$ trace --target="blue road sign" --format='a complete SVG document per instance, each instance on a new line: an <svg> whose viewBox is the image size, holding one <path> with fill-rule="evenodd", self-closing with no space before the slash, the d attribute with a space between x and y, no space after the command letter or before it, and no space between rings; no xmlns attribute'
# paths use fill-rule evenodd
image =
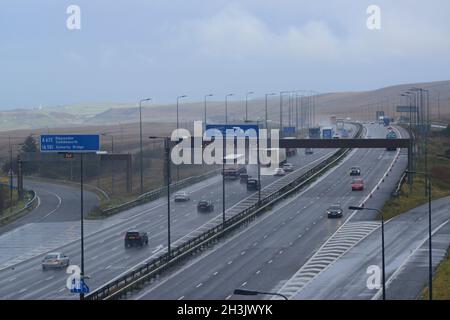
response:
<svg viewBox="0 0 450 320"><path fill-rule="evenodd" d="M228 137L234 136L239 137L256 137L258 134L258 125L252 124L207 124L205 130L206 128L206 137L213 137L220 132L222 135L226 135Z"/></svg>
<svg viewBox="0 0 450 320"><path fill-rule="evenodd" d="M86 135L77 134L73 135L41 135L40 140L40 152L71 152L76 153L85 152L95 152L100 150L100 140L99 135Z"/></svg>
<svg viewBox="0 0 450 320"><path fill-rule="evenodd" d="M294 127L283 127L283 135L286 136L291 135L295 135L296 131L296 128Z"/></svg>
<svg viewBox="0 0 450 320"><path fill-rule="evenodd" d="M71 293L81 293L85 294L89 293L90 289L89 288L86 284L83 279L78 280L80 281L72 281L72 286L70 290Z"/></svg>

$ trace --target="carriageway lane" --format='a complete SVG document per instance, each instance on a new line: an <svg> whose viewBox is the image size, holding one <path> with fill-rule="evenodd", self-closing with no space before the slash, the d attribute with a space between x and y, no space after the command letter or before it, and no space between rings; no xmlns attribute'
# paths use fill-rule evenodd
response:
<svg viewBox="0 0 450 320"><path fill-rule="evenodd" d="M79 188L72 186L68 186L47 182L41 182L34 180L24 179L24 185L25 189L34 190L38 198L38 206L34 209L22 217L6 225L0 227L0 235L30 223L45 222L78 221L80 218L80 192ZM89 191L85 191L85 200L84 204L87 213L98 204L99 200L96 194Z"/></svg>
<svg viewBox="0 0 450 320"><path fill-rule="evenodd" d="M392 160L394 154L378 149L360 149L354 151L340 166L306 190L276 206L268 213L255 221L246 229L206 252L201 256L175 270L171 274L156 281L141 292L134 294L133 299L222 299L229 298L234 288L240 287L261 290L279 287L282 282L290 277L339 226L349 213L345 212L344 219L328 220L324 210L331 204L339 200L344 207L363 198L370 189L374 187ZM362 192L350 192L351 179L347 173L352 165L361 165L366 181L366 190ZM386 130L377 126L369 127L369 134L382 137Z"/></svg>
<svg viewBox="0 0 450 320"><path fill-rule="evenodd" d="M385 224L386 283L386 299L416 299L428 282L428 205L425 204L392 219ZM367 270L369 266L376 266L381 268L381 232L379 228L347 253L295 297L299 299L365 299L380 298L381 291L376 289L368 289L367 284L368 277ZM450 197L432 201L432 225L434 246L432 252L434 270L445 256L450 242L450 212L449 208Z"/></svg>
<svg viewBox="0 0 450 320"><path fill-rule="evenodd" d="M135 208L131 210L132 215L119 214L120 222L86 238L85 242L86 248L85 261L86 273L92 277L88 283L92 289L104 283L132 267L140 263L151 255L165 249L166 237L166 208L164 200L154 202L152 209L141 211ZM62 271L53 271L43 272L39 266L42 255L1 272L0 273L0 297L13 299L64 298L74 298L64 287L67 275ZM172 206L173 210L172 215L173 241L187 230L192 230L217 215L203 215L197 214L195 206L196 200L207 197L206 191L216 191L215 198L221 200L221 177L215 177L211 185L199 184L197 191L191 193L192 202L184 204L176 204ZM124 250L123 245L123 235L126 230L136 228L148 232L150 237L150 247L142 250ZM235 191L227 195L227 204L236 203L244 197L250 195L238 181L227 182L227 187L232 186ZM71 257L72 264L79 264L79 242L74 242L59 249ZM289 158L290 163L304 163L306 159L313 159L317 160L334 151L330 150L318 150L314 155L308 156L300 153L297 159ZM275 176L264 177L264 184L278 180ZM302 171L313 165L312 160ZM221 212L221 207L216 205L216 212Z"/></svg>

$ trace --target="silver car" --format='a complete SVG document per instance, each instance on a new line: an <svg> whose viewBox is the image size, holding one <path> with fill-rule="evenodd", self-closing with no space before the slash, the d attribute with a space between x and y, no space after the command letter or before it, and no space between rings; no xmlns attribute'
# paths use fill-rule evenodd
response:
<svg viewBox="0 0 450 320"><path fill-rule="evenodd" d="M189 201L190 199L189 195L184 191L180 191L180 192L175 193L174 197L174 201L177 202L182 202Z"/></svg>
<svg viewBox="0 0 450 320"><path fill-rule="evenodd" d="M42 261L42 269L45 270L53 268L61 269L62 268L69 266L70 262L69 258L64 254L60 252L53 252L47 254Z"/></svg>

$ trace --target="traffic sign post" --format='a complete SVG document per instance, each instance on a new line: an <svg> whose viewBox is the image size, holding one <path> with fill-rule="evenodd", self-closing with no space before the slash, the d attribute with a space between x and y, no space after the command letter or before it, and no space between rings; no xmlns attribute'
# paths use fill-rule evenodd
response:
<svg viewBox="0 0 450 320"><path fill-rule="evenodd" d="M92 135L75 134L71 135L64 134L62 135L41 135L40 140L40 151L44 153L63 153L65 159L74 159L74 153L78 153L80 156L80 220L81 246L81 269L79 285L72 288L71 292L80 294L80 300L84 300L84 295L90 291L84 280L84 202L84 182L83 155L86 153L95 153L100 151L100 137L98 134Z"/></svg>

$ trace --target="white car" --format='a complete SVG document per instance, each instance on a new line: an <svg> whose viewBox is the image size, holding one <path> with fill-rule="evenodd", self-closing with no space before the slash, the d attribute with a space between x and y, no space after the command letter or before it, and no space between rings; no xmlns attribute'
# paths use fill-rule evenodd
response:
<svg viewBox="0 0 450 320"><path fill-rule="evenodd" d="M69 258L67 256L60 252L53 252L46 254L46 255L42 261L42 269L45 270L52 268L55 268L60 269L69 266L70 262Z"/></svg>
<svg viewBox="0 0 450 320"><path fill-rule="evenodd" d="M175 193L174 197L174 201L177 202L183 202L188 201L191 199L185 191L181 191L179 192Z"/></svg>
<svg viewBox="0 0 450 320"><path fill-rule="evenodd" d="M281 168L276 168L274 171L274 176L284 176L286 174L284 170Z"/></svg>

